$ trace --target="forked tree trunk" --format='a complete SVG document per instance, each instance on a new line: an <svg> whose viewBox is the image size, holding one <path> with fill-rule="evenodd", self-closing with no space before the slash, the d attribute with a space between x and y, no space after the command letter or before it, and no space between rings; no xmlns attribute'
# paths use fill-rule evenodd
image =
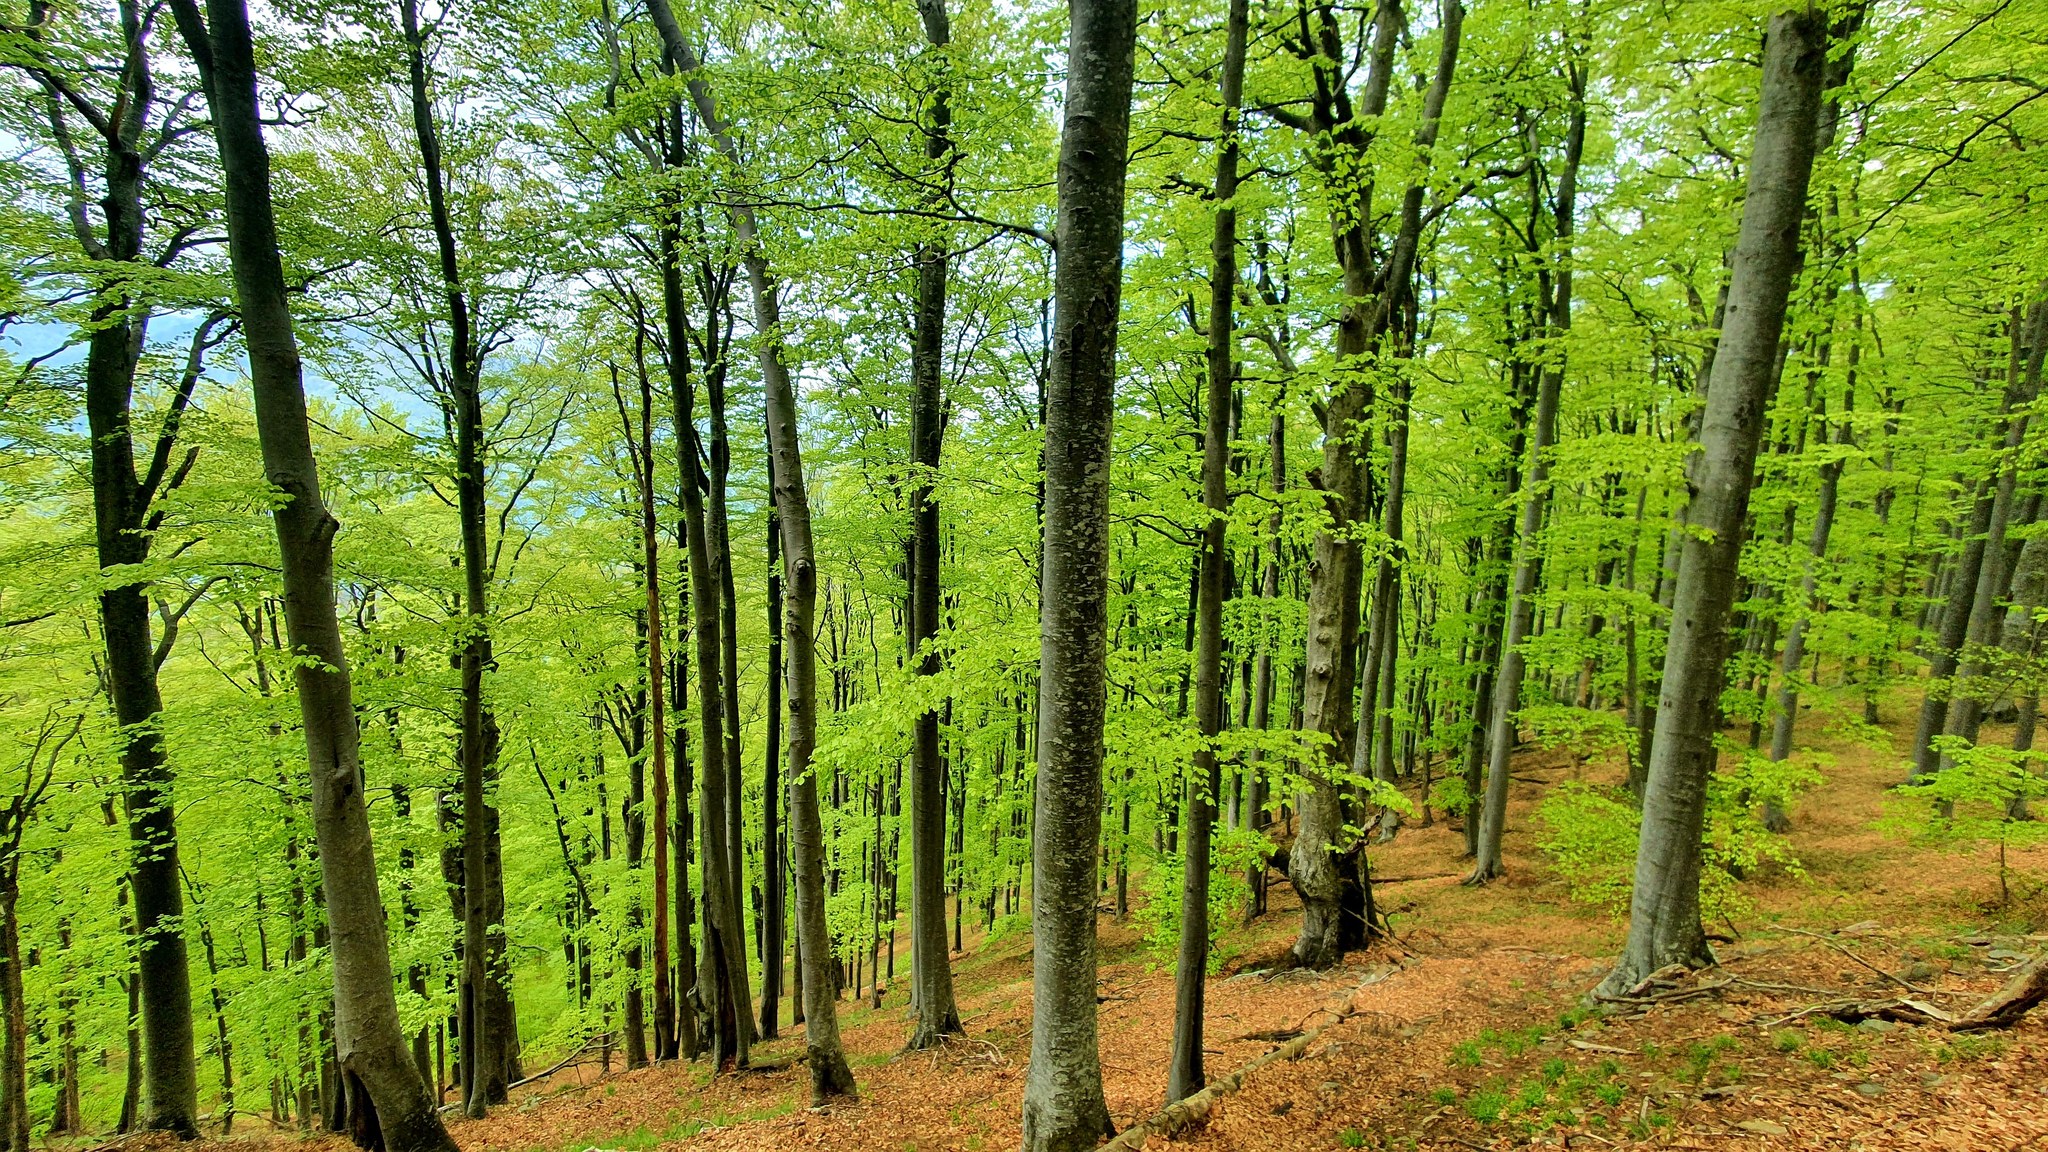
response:
<svg viewBox="0 0 2048 1152"><path fill-rule="evenodd" d="M1325 969L1339 961L1345 948L1363 942L1362 924L1345 914L1347 892L1357 889L1357 852L1347 849L1349 812L1337 777L1350 749L1362 559L1351 529L1366 512L1366 481L1362 458L1350 441L1373 406L1370 386L1361 371L1340 382L1327 403L1320 485L1332 523L1316 535L1311 560L1301 698L1304 730L1321 736L1328 743L1303 770L1303 786L1296 799L1300 822L1290 853L1288 876L1302 903L1302 928L1292 951L1293 963ZM1369 203L1333 212L1333 238L1347 301L1338 323L1337 352L1341 364L1356 365L1370 353L1376 335L1369 239L1361 222L1370 218ZM1369 125L1385 112L1401 18L1399 0L1382 0L1374 19L1374 35L1360 113ZM1312 130L1342 140L1354 156L1362 156L1369 142L1363 129L1333 93L1318 98ZM1325 53L1314 66L1332 75L1343 67L1343 61ZM1335 53L1337 31L1328 13L1320 17Z"/></svg>
<svg viewBox="0 0 2048 1152"><path fill-rule="evenodd" d="M453 1152L432 1095L416 1070L398 1018L383 908L368 821L346 655L335 611L332 543L338 524L324 505L311 443L298 349L290 315L271 194L269 155L261 133L251 30L243 0L210 0L203 17L195 0L173 0L177 24L204 77L223 171L230 257L253 387L255 416L266 477L287 497L272 513L280 546L286 617L308 754L314 824L329 923L336 1053L345 1077L363 1090L374 1111L373 1127L387 1152Z"/></svg>
<svg viewBox="0 0 2048 1152"><path fill-rule="evenodd" d="M1681 559L1646 788L1628 937L1623 954L1598 989L1601 995L1624 995L1653 972L1672 963L1694 966L1712 963L1698 907L1706 790L1716 763L1714 744L1744 520L1764 416L1774 379L1776 355L1795 269L1813 161L1828 41L1825 13L1803 8L1772 16L1765 40L1762 95L1727 308L1703 415L1699 454L1691 463L1691 501Z"/></svg>
<svg viewBox="0 0 2048 1152"><path fill-rule="evenodd" d="M179 485L192 467L197 449L188 449L181 464L172 467L179 427L217 321L210 319L194 339L190 361L159 432L146 472L138 473L131 422L134 388L151 309L131 296L122 273L108 273L86 337L85 391L98 568L112 578L98 595L105 682L121 733L118 743L123 803L131 846L128 877L134 900L145 1113L139 1127L197 1137L196 1059L187 945L179 924L184 913L170 771L157 718L163 707L156 671L176 633L167 628L162 653L153 640L147 579L116 577L147 562L161 513L150 508L157 497ZM95 236L87 213L74 213L73 226L82 253L113 268L150 265L144 247L147 142L144 138L154 93L144 19L127 2L122 3L128 66L120 71L116 110L101 115L103 236Z"/></svg>
<svg viewBox="0 0 2048 1152"><path fill-rule="evenodd" d="M917 252L918 289L912 367L911 446L917 476L912 488L911 644L918 675L931 678L941 670L936 644L940 605L940 524L934 481L940 462L945 420L943 365L948 269L946 241L942 238L922 241ZM963 1033L955 1000L945 926L945 765L941 757L938 708L935 701L917 719L910 766L912 875L911 880L912 1004L918 1020L906 1048L914 1050L935 1046L945 1035ZM927 41L938 60L938 81L931 95L926 128L926 159L934 165L945 166L954 147L951 135L950 23L944 0L919 0L918 7Z"/></svg>
<svg viewBox="0 0 2048 1152"><path fill-rule="evenodd" d="M1166 1101L1170 1105L1202 1089L1206 1083L1203 1061L1203 1020L1209 936L1209 899L1212 831L1221 778L1214 741L1222 727L1223 600L1226 592L1231 406L1236 373L1234 304L1237 280L1236 196L1240 148L1237 133L1245 66L1249 0L1230 0L1219 88L1222 112L1214 191L1217 206L1212 236L1205 423L1201 469L1202 501L1207 514L1199 572L1194 712L1200 742L1193 759L1188 792L1188 837L1183 859L1180 936L1177 955L1175 1017Z"/></svg>
<svg viewBox="0 0 2048 1152"><path fill-rule="evenodd" d="M1109 489L1128 139L1137 21L1136 0L1069 0L1068 74L1058 169L1057 249L1050 373L1046 394L1037 780L1032 850L1033 1012L1031 1053L1021 1106L1024 1152L1081 1152L1113 1132L1103 1093L1097 1031L1096 899L1104 740L1109 542Z"/></svg>

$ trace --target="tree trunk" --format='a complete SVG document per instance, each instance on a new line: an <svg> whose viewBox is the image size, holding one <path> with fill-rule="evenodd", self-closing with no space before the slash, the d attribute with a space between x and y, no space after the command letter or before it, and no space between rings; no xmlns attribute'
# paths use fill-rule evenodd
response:
<svg viewBox="0 0 2048 1152"><path fill-rule="evenodd" d="M1791 283L1799 258L1800 232L1814 157L1828 38L1824 13L1800 9L1772 16L1765 40L1762 97L1725 318L1700 433L1701 453L1691 462L1689 524L1705 534L1687 533L1674 594L1673 613L1645 795L1628 939L1622 957L1600 986L1600 995L1623 995L1665 965L1712 963L1699 913L1701 842L1708 782L1716 763L1714 744L1744 519Z"/></svg>
<svg viewBox="0 0 2048 1152"><path fill-rule="evenodd" d="M1488 769L1474 867L1467 883L1484 883L1504 873L1502 846L1519 700L1525 665L1524 642L1528 640L1543 564L1542 531L1549 494L1549 458L1556 436L1556 422L1564 368L1563 350L1536 370L1540 373L1524 488L1522 520L1515 540L1516 558L1488 721ZM1571 102L1563 163L1558 175L1553 212L1557 263L1544 288L1549 297L1548 338L1560 342L1571 328L1572 290L1571 253L1576 211L1576 184L1586 127L1584 62L1575 49L1567 68Z"/></svg>
<svg viewBox="0 0 2048 1152"><path fill-rule="evenodd" d="M1096 872L1102 802L1109 545L1109 479L1114 413L1114 375L1121 286L1125 180L1137 17L1136 0L1070 0L1069 63L1058 169L1057 249L1050 376L1046 393L1037 783L1033 835L1033 1042L1021 1108L1025 1152L1080 1152L1113 1132L1102 1088L1097 1031Z"/></svg>
<svg viewBox="0 0 2048 1152"><path fill-rule="evenodd" d="M784 790L780 779L783 655L781 620L783 608L779 560L780 524L773 498L772 457L769 478L769 511L767 537L768 668L766 690L766 734L763 764L763 981L760 1034L763 1039L778 1038L778 1000L782 989L786 878L778 807Z"/></svg>
<svg viewBox="0 0 2048 1152"><path fill-rule="evenodd" d="M1245 66L1249 0L1230 0L1219 88L1222 111L1214 187L1216 209L1212 239L1201 489L1206 513L1199 573L1194 713L1199 740L1188 782L1188 838L1182 862L1181 920L1176 969L1175 1019L1166 1100L1169 1105L1201 1090L1206 1084L1203 1059L1203 1020L1209 939L1209 900L1212 835L1220 777L1215 740L1222 727L1223 600L1226 592L1231 406L1236 374L1234 301L1238 278L1235 198L1240 147L1237 135Z"/></svg>
<svg viewBox="0 0 2048 1152"><path fill-rule="evenodd" d="M107 691L122 732L118 746L131 851L128 878L134 902L146 1113L138 1126L188 1139L197 1137L196 1059L187 945L179 925L183 910L171 778L157 721L163 707L156 672L162 657L152 641L147 581L129 576L98 594ZM162 492L179 484L192 465L196 449L189 450L182 465L167 475L182 413L196 383L205 330L194 341L191 367L174 396L146 474L138 478L131 425L133 392L149 314L126 291L109 286L95 310L87 344L85 379L98 566L105 573L128 572L147 561L160 513L152 514L150 504ZM133 101L133 114L111 113L119 127L104 135L104 244L93 239L87 223L76 223L84 250L118 266L143 262L144 126L152 91L142 27L128 11L129 67L120 71L122 107Z"/></svg>
<svg viewBox="0 0 2048 1152"><path fill-rule="evenodd" d="M813 625L817 592L816 562L797 425L797 406L779 335L781 323L777 291L760 244L752 206L741 201L730 209L753 297L758 356L762 370L777 514L781 522L785 585L784 637L788 694L788 771L792 782L790 844L798 890L798 934L802 960L808 1061L815 1105L855 1092L838 1033L833 955L825 915L823 831L811 761L816 732L816 658ZM737 149L716 109L711 90L667 0L650 0L650 11L667 51L688 78L688 87L701 122L721 155L737 165Z"/></svg>
<svg viewBox="0 0 2048 1152"><path fill-rule="evenodd" d="M173 0L177 23L204 76L223 172L231 265L246 345L265 474L286 497L273 512L280 547L286 614L311 776L314 823L329 921L337 1056L346 1076L364 1089L387 1152L439 1152L454 1149L431 1095L419 1077L398 1020L384 914L363 794L358 738L346 656L335 611L332 542L338 525L323 503L312 447L299 356L288 305L271 195L269 155L261 134L251 31L243 0L209 0L205 18L194 0Z"/></svg>
<svg viewBox="0 0 2048 1152"><path fill-rule="evenodd" d="M920 677L937 676L942 665L935 641L940 617L940 523L934 483L940 462L945 421L943 370L948 268L945 239L922 241L916 255L918 281L912 375L911 445L916 478L912 488L911 649ZM910 768L911 800L913 1005L917 1021L906 1048L916 1050L938 1045L944 1035L964 1033L955 1001L945 925L945 768L940 752L939 713L935 703L917 717ZM941 59L925 126L926 161L948 171L951 150L951 62L944 59L951 39L945 0L919 0L918 6L927 43Z"/></svg>
<svg viewBox="0 0 2048 1152"><path fill-rule="evenodd" d="M1956 678L1948 697L1943 735L1975 743L1981 721L1983 705L1981 681L1997 642L2001 621L1999 605L2010 584L2006 537L2013 515L2019 475L2019 452L2025 442L2030 422L2030 409L2040 389L2045 354L2048 354L2048 303L2036 303L2023 316L2016 308L2011 321L2013 378L2008 382L2008 408L2011 414L1994 476L1987 482L1992 490L1991 511L1982 546L1982 555L1965 623L1965 640ZM1953 765L1953 754L1941 754L1936 762L1941 770Z"/></svg>
<svg viewBox="0 0 2048 1152"><path fill-rule="evenodd" d="M470 1071L465 1109L471 1117L483 1117L489 1105L505 1100L505 1022L492 991L506 985L502 916L492 921L488 857L497 822L486 784L494 776L499 742L495 721L484 701L484 674L492 662L487 596L488 584L480 349L473 333L471 311L461 279L456 241L444 192L440 147L430 99L425 42L415 0L406 0L399 6L407 51L410 109L422 168L449 326L446 390L456 442L455 477L462 553L464 625L458 647L460 683L459 759L462 777L463 949L461 992L465 1068Z"/></svg>

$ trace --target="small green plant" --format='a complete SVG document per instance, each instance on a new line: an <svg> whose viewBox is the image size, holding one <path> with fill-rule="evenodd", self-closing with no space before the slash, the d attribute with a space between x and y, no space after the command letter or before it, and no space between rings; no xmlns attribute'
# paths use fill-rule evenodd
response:
<svg viewBox="0 0 2048 1152"><path fill-rule="evenodd" d="M1439 1106L1449 1106L1455 1104L1459 1098L1456 1088L1449 1086L1442 1086L1435 1089L1431 1094L1432 1101Z"/></svg>
<svg viewBox="0 0 2048 1152"><path fill-rule="evenodd" d="M1341 1147L1348 1149L1361 1149L1365 1147L1366 1139L1364 1133L1354 1128L1348 1128L1339 1133L1338 1142Z"/></svg>
<svg viewBox="0 0 2048 1152"><path fill-rule="evenodd" d="M1478 1040L1466 1040L1453 1046L1450 1057L1450 1062L1458 1067L1472 1068L1480 1066L1483 1056L1483 1047Z"/></svg>
<svg viewBox="0 0 2048 1152"><path fill-rule="evenodd" d="M1805 1042L1804 1033L1792 1028L1781 1028L1771 1033L1771 1041L1775 1051L1788 1054L1798 1051Z"/></svg>
<svg viewBox="0 0 2048 1152"><path fill-rule="evenodd" d="M2001 1037L1962 1033L1953 1035L1936 1053L1937 1061L1945 1064L1990 1059L2005 1052L2006 1043Z"/></svg>
<svg viewBox="0 0 2048 1152"><path fill-rule="evenodd" d="M1943 736L1933 742L1950 766L1919 782L1896 789L1887 800L1887 812L1880 825L1915 840L1968 854L1987 844L1996 845L1999 907L2011 903L2009 849L2022 848L2048 840L2048 823L2028 819L2027 804L2048 796L2048 779L2038 768L2048 761L2048 751L2018 751L1995 745L1972 744L1962 738Z"/></svg>
<svg viewBox="0 0 2048 1152"><path fill-rule="evenodd" d="M1816 1067L1823 1069L1829 1069L1835 1067L1836 1057L1833 1051L1824 1047L1814 1046L1806 1049L1804 1054L1806 1059Z"/></svg>
<svg viewBox="0 0 2048 1152"><path fill-rule="evenodd" d="M1471 1118L1483 1124L1493 1124L1499 1121L1509 1105L1509 1097L1498 1085L1489 1084L1471 1092L1465 1099L1465 1110Z"/></svg>

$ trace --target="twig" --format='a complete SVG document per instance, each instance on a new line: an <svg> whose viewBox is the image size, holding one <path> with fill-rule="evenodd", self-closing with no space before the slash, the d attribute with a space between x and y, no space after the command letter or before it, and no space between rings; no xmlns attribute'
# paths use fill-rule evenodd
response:
<svg viewBox="0 0 2048 1152"><path fill-rule="evenodd" d="M1818 940L1863 966L1910 991L1923 995L1932 995L1933 991L1914 984L1871 963L1825 935L1796 927L1784 927L1784 930Z"/></svg>

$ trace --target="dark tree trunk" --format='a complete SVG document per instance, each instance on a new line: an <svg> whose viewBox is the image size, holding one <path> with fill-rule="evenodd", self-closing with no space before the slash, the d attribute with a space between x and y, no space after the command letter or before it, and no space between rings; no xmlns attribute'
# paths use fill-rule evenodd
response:
<svg viewBox="0 0 2048 1152"><path fill-rule="evenodd" d="M1096 881L1102 787L1109 540L1109 481L1114 409L1114 375L1121 283L1125 178L1137 17L1135 0L1070 0L1069 63L1058 169L1057 251L1051 361L1045 408L1043 553L1041 570L1038 764L1033 841L1033 1045L1023 1094L1022 1123L1024 1152L1080 1152L1113 1131L1103 1094L1097 1034Z"/></svg>
<svg viewBox="0 0 2048 1152"><path fill-rule="evenodd" d="M778 1037L778 1002L783 982L786 874L779 811L784 787L780 779L783 655L781 617L783 608L779 552L780 523L773 500L773 474L770 465L767 546L768 665L766 692L766 736L763 763L763 981L760 1034L764 1040Z"/></svg>
<svg viewBox="0 0 2048 1152"><path fill-rule="evenodd" d="M104 680L121 733L119 748L123 800L131 847L128 881L133 897L144 1088L139 1128L197 1137L196 1055L187 946L179 924L183 909L170 771L157 724L162 704L156 672L176 634L168 627L160 651L152 638L148 583L131 579L105 587L98 596L105 659ZM157 437L147 472L138 475L131 422L134 387L149 317L148 306L131 297L124 278L111 274L93 311L85 364L86 414L90 435L97 565L104 573L130 572L147 560L162 513L150 507L159 495L180 485L194 463L196 448L171 470L181 420L219 320L209 319L194 339L188 366ZM120 71L119 109L101 117L104 237L96 237L83 211L72 218L83 253L116 266L149 264L144 251L145 129L154 92L145 45L146 19L125 2L121 5L130 66Z"/></svg>
<svg viewBox="0 0 2048 1152"><path fill-rule="evenodd" d="M941 456L945 422L943 367L949 253L943 238L921 242L916 255L918 279L912 375L911 447L913 455L910 642L918 676L936 676L942 666L936 644L941 598L939 510L934 485ZM945 925L945 765L941 757L939 712L935 705L917 717L910 768L912 881L911 902L913 978L911 996L917 1022L906 1048L914 1050L936 1046L945 1035L963 1033L955 1001ZM951 39L945 0L919 0L918 6L928 46L941 60L925 123L926 160L949 172L952 85L945 54Z"/></svg>
<svg viewBox="0 0 2048 1152"><path fill-rule="evenodd" d="M311 777L314 824L328 915L337 1055L345 1073L363 1087L387 1152L442 1152L453 1148L433 1099L415 1068L398 1019L383 908L364 798L357 731L346 656L335 611L332 542L338 525L322 501L272 205L269 155L261 134L252 36L243 0L209 0L205 18L194 0L173 0L177 23L204 76L223 171L231 266L246 345L265 474L286 498L273 512L280 548L286 615Z"/></svg>
<svg viewBox="0 0 2048 1152"><path fill-rule="evenodd" d="M1691 462L1688 524L1705 534L1687 533L1674 593L1673 613L1648 774L1628 936L1624 953L1599 988L1602 995L1622 995L1664 965L1712 963L1699 912L1701 845L1707 787L1716 759L1714 744L1744 519L1791 283L1799 262L1800 233L1813 162L1828 43L1825 14L1799 9L1772 16L1765 40L1762 97L1728 300L1701 427L1699 455Z"/></svg>
<svg viewBox="0 0 2048 1152"><path fill-rule="evenodd" d="M1238 186L1239 145L1237 131L1245 65L1249 0L1230 0L1226 20L1226 42L1219 83L1222 112L1214 191L1217 206L1212 237L1204 434L1201 479L1203 505L1208 513L1200 559L1195 679L1195 721L1201 740L1194 757L1188 785L1188 836L1183 862L1180 936L1176 968L1175 1019L1166 1100L1169 1105L1202 1089L1206 1083L1203 1059L1203 1020L1209 937L1209 900L1212 830L1221 776L1214 741L1222 726L1223 600L1226 588L1231 401L1235 384L1235 294L1237 287L1236 212L1232 202Z"/></svg>
<svg viewBox="0 0 2048 1152"><path fill-rule="evenodd" d="M426 44L415 0L404 0L400 7L407 52L411 115L423 172L449 328L446 393L456 440L455 477L462 552L464 626L459 644L460 702L459 757L462 777L463 949L461 988L465 1069L469 1071L465 1109L471 1117L483 1117L489 1105L506 1099L508 976L505 963L501 900L494 920L490 863L499 822L487 788L495 775L500 736L484 698L484 676L493 661L489 631L485 485L480 349L460 271L457 244L444 191L441 151L430 98Z"/></svg>

